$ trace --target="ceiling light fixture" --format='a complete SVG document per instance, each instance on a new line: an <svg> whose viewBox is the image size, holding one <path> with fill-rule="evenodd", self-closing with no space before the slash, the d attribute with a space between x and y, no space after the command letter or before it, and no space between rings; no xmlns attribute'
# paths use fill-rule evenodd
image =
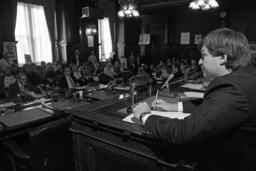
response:
<svg viewBox="0 0 256 171"><path fill-rule="evenodd" d="M217 1L215 0L194 0L190 2L189 8L194 9L192 10L197 10L199 9L204 10L208 10L212 8L216 8L220 6L219 5Z"/></svg>
<svg viewBox="0 0 256 171"><path fill-rule="evenodd" d="M138 17L139 15L139 13L137 9L137 2L134 0L119 0L120 8L120 10L118 12L118 16L122 18L123 17L128 17L126 18L134 17Z"/></svg>

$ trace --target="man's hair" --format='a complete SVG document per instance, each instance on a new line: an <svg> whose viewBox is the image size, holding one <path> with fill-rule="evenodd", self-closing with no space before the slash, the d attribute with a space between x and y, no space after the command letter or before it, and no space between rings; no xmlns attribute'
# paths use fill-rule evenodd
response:
<svg viewBox="0 0 256 171"><path fill-rule="evenodd" d="M225 64L226 68L234 70L245 66L250 63L250 54L249 56L250 49L248 41L246 37L243 33L235 31L231 29L227 28L221 28L212 31L208 34L206 36L203 40L202 44L207 47L210 53L214 56L222 56L227 55L227 60Z"/></svg>
<svg viewBox="0 0 256 171"><path fill-rule="evenodd" d="M251 58L251 62L255 67L256 65L256 44L250 44L250 52Z"/></svg>

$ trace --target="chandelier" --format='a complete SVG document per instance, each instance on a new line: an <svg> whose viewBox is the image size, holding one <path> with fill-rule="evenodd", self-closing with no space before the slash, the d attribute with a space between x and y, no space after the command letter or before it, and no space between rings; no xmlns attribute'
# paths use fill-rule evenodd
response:
<svg viewBox="0 0 256 171"><path fill-rule="evenodd" d="M121 17L128 17L126 18L134 17L138 17L139 15L139 13L137 9L137 4L135 0L119 0L120 8L120 10L118 12L118 16Z"/></svg>
<svg viewBox="0 0 256 171"><path fill-rule="evenodd" d="M199 9L204 10L208 10L212 8L216 8L220 6L219 5L217 1L215 0L194 0L190 3L189 7L192 9L197 10Z"/></svg>

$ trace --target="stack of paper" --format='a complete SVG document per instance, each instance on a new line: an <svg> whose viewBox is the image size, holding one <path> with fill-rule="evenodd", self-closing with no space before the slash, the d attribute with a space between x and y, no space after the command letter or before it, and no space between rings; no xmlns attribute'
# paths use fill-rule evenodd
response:
<svg viewBox="0 0 256 171"><path fill-rule="evenodd" d="M6 102L8 103L4 103L0 104L0 107L3 108L11 107L16 105L16 103L12 102Z"/></svg>
<svg viewBox="0 0 256 171"><path fill-rule="evenodd" d="M203 90L204 92L205 88L203 85L204 84L197 84L187 83L183 85L180 87L187 88L195 90Z"/></svg>
<svg viewBox="0 0 256 171"><path fill-rule="evenodd" d="M117 86L112 89L123 91L129 91L130 89L130 87L128 86Z"/></svg>
<svg viewBox="0 0 256 171"><path fill-rule="evenodd" d="M176 118L177 119L183 119L191 115L189 113L177 112L172 112L158 111L152 110L151 113L152 115L156 115L164 117L167 117L172 119ZM129 115L122 120L128 122L133 123L140 123L137 121L139 120L135 118L133 113Z"/></svg>
<svg viewBox="0 0 256 171"><path fill-rule="evenodd" d="M204 97L204 93L196 92L191 92L193 91L189 92L184 92L184 95L189 98L203 98Z"/></svg>

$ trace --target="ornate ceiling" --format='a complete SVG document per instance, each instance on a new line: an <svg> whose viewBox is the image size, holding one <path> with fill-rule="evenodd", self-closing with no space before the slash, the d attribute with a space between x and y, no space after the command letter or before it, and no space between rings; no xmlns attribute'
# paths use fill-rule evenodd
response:
<svg viewBox="0 0 256 171"><path fill-rule="evenodd" d="M145 10L150 9L154 9L165 8L175 6L185 5L189 4L190 0L139 0L137 1L140 8Z"/></svg>

